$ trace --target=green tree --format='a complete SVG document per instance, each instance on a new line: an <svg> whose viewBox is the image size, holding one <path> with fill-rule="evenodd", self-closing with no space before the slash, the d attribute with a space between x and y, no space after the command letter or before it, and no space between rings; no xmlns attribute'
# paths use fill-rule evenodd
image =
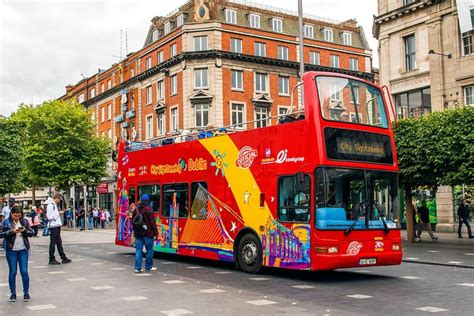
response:
<svg viewBox="0 0 474 316"><path fill-rule="evenodd" d="M408 237L409 241L413 242L413 206L411 194L412 189L421 186L425 186L435 189L440 185L454 185L464 183L474 183L474 159L472 159L474 152L474 107L466 107L458 109L437 112L421 118L400 120L394 128L399 166L400 183L404 189Z"/></svg>
<svg viewBox="0 0 474 316"><path fill-rule="evenodd" d="M22 122L27 126L26 130L27 138L25 142L25 177L29 182L30 186L45 185L53 186L63 189L69 189L72 183L95 184L100 181L101 177L106 176L107 155L110 150L109 142L96 137L93 124L90 120L87 111L79 104L73 101L60 101L56 100L46 102L36 107L22 106L11 118Z"/></svg>
<svg viewBox="0 0 474 316"><path fill-rule="evenodd" d="M21 191L23 188L21 181L21 173L23 165L22 156L23 151L22 140L24 139L23 131L23 127L21 123L12 121L11 119L4 118L0 118L0 197L8 193L15 193Z"/></svg>

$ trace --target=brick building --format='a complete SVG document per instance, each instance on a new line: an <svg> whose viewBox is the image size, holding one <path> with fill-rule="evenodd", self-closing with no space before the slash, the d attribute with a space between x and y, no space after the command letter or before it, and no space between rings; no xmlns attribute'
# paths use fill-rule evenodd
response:
<svg viewBox="0 0 474 316"><path fill-rule="evenodd" d="M87 108L96 124L98 135L110 138L115 146L120 139L143 141L163 137L165 132L186 129L199 129L210 123L216 126L238 125L242 128L252 128L276 123L276 118L270 118L289 110L292 89L298 82L299 51L298 46L298 18L296 13L235 0L191 0L166 16L152 18L143 49L131 54L110 68L82 80L75 85L66 87L67 93L62 98L75 98ZM307 70L327 70L354 75L373 81L371 52L362 29L354 20L339 22L317 17L304 16L304 58ZM247 126L240 123L259 120ZM295 101L300 99L296 90Z"/></svg>

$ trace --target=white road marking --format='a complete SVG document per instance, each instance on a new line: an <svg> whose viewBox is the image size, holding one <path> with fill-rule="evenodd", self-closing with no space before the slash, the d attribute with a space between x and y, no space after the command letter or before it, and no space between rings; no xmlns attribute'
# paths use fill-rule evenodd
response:
<svg viewBox="0 0 474 316"><path fill-rule="evenodd" d="M449 264L461 264L464 262L456 261L448 261Z"/></svg>
<svg viewBox="0 0 474 316"><path fill-rule="evenodd" d="M215 289L216 288L212 289L208 289L200 290L200 292L208 294L219 293L225 292L226 291L219 289Z"/></svg>
<svg viewBox="0 0 474 316"><path fill-rule="evenodd" d="M412 276L401 276L401 278L411 280L420 279L420 277Z"/></svg>
<svg viewBox="0 0 474 316"><path fill-rule="evenodd" d="M292 288L303 289L310 289L315 288L315 286L307 285L296 285L291 287L294 287Z"/></svg>
<svg viewBox="0 0 474 316"><path fill-rule="evenodd" d="M190 266L185 268L189 269L202 269L202 267L198 266Z"/></svg>
<svg viewBox="0 0 474 316"><path fill-rule="evenodd" d="M171 316L178 315L192 314L194 312L189 311L185 309L173 309L175 310L170 310L160 311L160 313Z"/></svg>
<svg viewBox="0 0 474 316"><path fill-rule="evenodd" d="M148 273L135 273L134 275L137 277L146 277L151 276L154 274Z"/></svg>
<svg viewBox="0 0 474 316"><path fill-rule="evenodd" d="M439 251L435 250L430 250L426 252L430 253L439 253Z"/></svg>
<svg viewBox="0 0 474 316"><path fill-rule="evenodd" d="M63 271L52 271L50 272L47 273L53 275L60 274L64 274L67 272Z"/></svg>
<svg viewBox="0 0 474 316"><path fill-rule="evenodd" d="M109 270L116 271L126 270L126 268L123 268L119 267L120 268L112 268Z"/></svg>
<svg viewBox="0 0 474 316"><path fill-rule="evenodd" d="M429 312L434 312L432 313L440 312L449 311L446 309L440 308L428 306L424 307L416 308L418 310Z"/></svg>
<svg viewBox="0 0 474 316"><path fill-rule="evenodd" d="M99 265L101 265L105 264L100 262L94 262L96 263L91 263L89 264L95 266Z"/></svg>
<svg viewBox="0 0 474 316"><path fill-rule="evenodd" d="M122 297L121 299L125 301L135 301L146 300L149 298L142 296L132 296L128 297Z"/></svg>
<svg viewBox="0 0 474 316"><path fill-rule="evenodd" d="M175 264L175 262L163 261L162 260L161 264Z"/></svg>
<svg viewBox="0 0 474 316"><path fill-rule="evenodd" d="M37 269L47 268L47 266L32 266L32 268Z"/></svg>
<svg viewBox="0 0 474 316"><path fill-rule="evenodd" d="M233 272L227 271L218 271L214 273L218 274L230 274Z"/></svg>
<svg viewBox="0 0 474 316"><path fill-rule="evenodd" d="M179 280L166 280L168 281L163 281L163 283L168 284L179 284L186 283L185 281Z"/></svg>
<svg viewBox="0 0 474 316"><path fill-rule="evenodd" d="M263 299L261 300L247 301L246 303L259 306L266 305L277 304L277 302L272 301Z"/></svg>
<svg viewBox="0 0 474 316"><path fill-rule="evenodd" d="M418 260L421 258L407 257L409 258L405 258L405 260Z"/></svg>
<svg viewBox="0 0 474 316"><path fill-rule="evenodd" d="M365 299L372 298L372 296L361 294L356 294L352 295L345 295L348 297L358 299Z"/></svg>
<svg viewBox="0 0 474 316"><path fill-rule="evenodd" d="M76 282L80 281L84 281L87 279L80 277L82 278L77 278L67 279L67 281Z"/></svg>
<svg viewBox="0 0 474 316"><path fill-rule="evenodd" d="M257 277L253 278L250 278L250 280L257 281L265 281L270 280L269 278L261 277Z"/></svg>
<svg viewBox="0 0 474 316"><path fill-rule="evenodd" d="M80 261L85 261L87 260L83 258L80 258L72 260L75 262Z"/></svg>
<svg viewBox="0 0 474 316"><path fill-rule="evenodd" d="M464 253L464 255L469 256L474 256L474 253Z"/></svg>
<svg viewBox="0 0 474 316"><path fill-rule="evenodd" d="M56 306L51 304L47 304L45 305L41 305L27 306L28 309L32 311L44 310L51 309L56 309Z"/></svg>
<svg viewBox="0 0 474 316"><path fill-rule="evenodd" d="M470 287L474 287L474 283L460 283L462 284L458 284L456 285Z"/></svg>
<svg viewBox="0 0 474 316"><path fill-rule="evenodd" d="M114 287L107 285L103 285L105 286L97 286L91 287L91 289L96 290L102 290L113 289Z"/></svg>
<svg viewBox="0 0 474 316"><path fill-rule="evenodd" d="M8 283L0 283L0 287L7 287L8 285Z"/></svg>

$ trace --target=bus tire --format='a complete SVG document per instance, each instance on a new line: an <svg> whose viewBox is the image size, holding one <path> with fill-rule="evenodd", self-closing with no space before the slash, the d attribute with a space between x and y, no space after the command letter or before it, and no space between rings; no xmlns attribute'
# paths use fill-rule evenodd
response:
<svg viewBox="0 0 474 316"><path fill-rule="evenodd" d="M259 240L254 234L248 233L242 237L238 246L238 250L237 257L239 266L243 272L256 274L260 269L262 262L262 251Z"/></svg>

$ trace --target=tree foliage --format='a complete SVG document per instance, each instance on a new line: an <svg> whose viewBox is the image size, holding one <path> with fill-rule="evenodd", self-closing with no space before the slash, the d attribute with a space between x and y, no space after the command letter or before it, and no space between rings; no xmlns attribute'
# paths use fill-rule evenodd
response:
<svg viewBox="0 0 474 316"><path fill-rule="evenodd" d="M21 182L22 158L23 149L22 142L24 138L23 131L24 130L22 124L5 118L0 118L0 197L8 193L12 193L19 192L23 187Z"/></svg>
<svg viewBox="0 0 474 316"><path fill-rule="evenodd" d="M105 175L107 160L107 153L111 150L108 142L95 136L94 128L85 109L79 104L72 101L47 101L36 107L22 106L11 118L26 125L25 156L25 173L30 183L37 185L49 185L67 189L72 183L96 184Z"/></svg>

